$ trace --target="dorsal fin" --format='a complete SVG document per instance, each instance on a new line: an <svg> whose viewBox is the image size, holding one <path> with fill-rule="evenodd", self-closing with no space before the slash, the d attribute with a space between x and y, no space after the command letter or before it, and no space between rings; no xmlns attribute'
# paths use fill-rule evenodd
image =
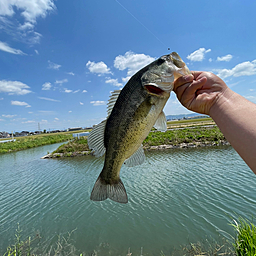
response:
<svg viewBox="0 0 256 256"><path fill-rule="evenodd" d="M127 166L131 167L142 164L144 162L145 158L144 149L143 151L143 146L141 145L137 151L129 158L125 160L124 164L128 165Z"/></svg>
<svg viewBox="0 0 256 256"><path fill-rule="evenodd" d="M158 130L164 132L167 130L167 122L166 117L163 111L159 114L159 115L153 127Z"/></svg>
<svg viewBox="0 0 256 256"><path fill-rule="evenodd" d="M90 133L88 137L88 145L91 150L94 151L94 155L97 157L103 156L105 153L106 149L104 145L104 135L106 123L107 120L105 120L100 123L101 124L96 125Z"/></svg>
<svg viewBox="0 0 256 256"><path fill-rule="evenodd" d="M121 91L122 90L116 90L112 92L111 91L111 95L108 102L107 109L107 116L109 116L110 115L115 104L117 99L118 98Z"/></svg>

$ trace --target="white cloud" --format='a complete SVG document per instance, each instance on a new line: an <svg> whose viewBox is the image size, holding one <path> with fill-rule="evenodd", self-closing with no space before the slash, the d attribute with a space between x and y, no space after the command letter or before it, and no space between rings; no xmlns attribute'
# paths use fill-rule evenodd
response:
<svg viewBox="0 0 256 256"><path fill-rule="evenodd" d="M60 118L55 118L56 121L60 120L58 119Z"/></svg>
<svg viewBox="0 0 256 256"><path fill-rule="evenodd" d="M58 84L62 85L63 83L67 83L68 81L68 79L63 79L61 80L56 80L55 83Z"/></svg>
<svg viewBox="0 0 256 256"><path fill-rule="evenodd" d="M68 72L66 73L73 76L76 75L72 72Z"/></svg>
<svg viewBox="0 0 256 256"><path fill-rule="evenodd" d="M86 66L89 70L91 73L102 74L107 74L112 72L110 70L105 63L101 61L101 62L96 63L94 62L88 61L86 65Z"/></svg>
<svg viewBox="0 0 256 256"><path fill-rule="evenodd" d="M81 90L79 89L75 91L73 91L73 93L77 93Z"/></svg>
<svg viewBox="0 0 256 256"><path fill-rule="evenodd" d="M39 54L38 50L34 50L37 55L39 55Z"/></svg>
<svg viewBox="0 0 256 256"><path fill-rule="evenodd" d="M50 90L52 86L50 82L47 82L42 85L42 90Z"/></svg>
<svg viewBox="0 0 256 256"><path fill-rule="evenodd" d="M206 50L205 48L199 48L199 49L195 51L189 55L188 54L187 59L189 59L191 61L202 61L204 58L206 53L210 52L212 50L210 49Z"/></svg>
<svg viewBox="0 0 256 256"><path fill-rule="evenodd" d="M84 90L83 89L82 93L86 93L88 91Z"/></svg>
<svg viewBox="0 0 256 256"><path fill-rule="evenodd" d="M248 76L255 75L256 73L256 60L254 60L251 62L249 61L241 63L237 65L233 68L232 69L228 69L216 70L218 73L217 75L224 79L225 78L232 76L236 77L243 76Z"/></svg>
<svg viewBox="0 0 256 256"><path fill-rule="evenodd" d="M220 57L217 57L217 61L224 61L228 62L234 57L230 54Z"/></svg>
<svg viewBox="0 0 256 256"><path fill-rule="evenodd" d="M13 94L20 95L24 95L30 93L31 93L31 91L27 89L30 88L29 86L21 82L17 81L11 81L1 80L0 83L0 94L1 92L8 93L10 95L15 95Z"/></svg>
<svg viewBox="0 0 256 256"><path fill-rule="evenodd" d="M48 67L49 69L60 70L58 69L62 66L61 65L54 63L49 60L48 61Z"/></svg>
<svg viewBox="0 0 256 256"><path fill-rule="evenodd" d="M3 100L5 98L0 98L0 100Z"/></svg>
<svg viewBox="0 0 256 256"><path fill-rule="evenodd" d="M18 29L21 30L30 30L34 28L34 25L33 24L29 22L25 22L24 24L19 26Z"/></svg>
<svg viewBox="0 0 256 256"><path fill-rule="evenodd" d="M122 78L123 83L127 83L131 77L129 76L125 77L127 78Z"/></svg>
<svg viewBox="0 0 256 256"><path fill-rule="evenodd" d="M49 11L52 11L55 7L54 2L51 0L26 0L28 1L20 0L1 0L0 5L0 15L5 16L12 16L19 11L21 12L21 16L23 16L26 21L33 23L35 23L37 18L40 17L45 17Z"/></svg>
<svg viewBox="0 0 256 256"><path fill-rule="evenodd" d="M64 88L64 92L67 93L72 93L73 91L66 88Z"/></svg>
<svg viewBox="0 0 256 256"><path fill-rule="evenodd" d="M104 101L91 101L90 103L94 105L93 106L107 105L106 104L106 102Z"/></svg>
<svg viewBox="0 0 256 256"><path fill-rule="evenodd" d="M33 124L37 121L29 120L28 121L20 122L23 124Z"/></svg>
<svg viewBox="0 0 256 256"><path fill-rule="evenodd" d="M68 111L68 113L72 113L72 111Z"/></svg>
<svg viewBox="0 0 256 256"><path fill-rule="evenodd" d="M123 86L123 84L118 82L118 79L114 79L106 78L108 79L104 82L111 84L115 86L119 86L117 87Z"/></svg>
<svg viewBox="0 0 256 256"><path fill-rule="evenodd" d="M29 120L27 121L21 122L24 124L35 123L37 121Z"/></svg>
<svg viewBox="0 0 256 256"><path fill-rule="evenodd" d="M213 61L212 58L209 58L209 62L212 62Z"/></svg>
<svg viewBox="0 0 256 256"><path fill-rule="evenodd" d="M7 115L3 114L2 116L6 118L12 118L18 115Z"/></svg>
<svg viewBox="0 0 256 256"><path fill-rule="evenodd" d="M84 105L84 103L80 102L80 105Z"/></svg>
<svg viewBox="0 0 256 256"><path fill-rule="evenodd" d="M12 48L6 43L5 43L1 41L0 42L0 50L3 51L14 54L19 55L26 55L25 53L20 50Z"/></svg>
<svg viewBox="0 0 256 256"><path fill-rule="evenodd" d="M142 68L155 60L156 59L148 55L142 54L138 54L131 52L133 51L129 51L124 54L126 55L120 55L115 58L114 63L114 67L120 70L123 70L128 69L127 74L127 76L131 76L141 69Z"/></svg>
<svg viewBox="0 0 256 256"><path fill-rule="evenodd" d="M22 34L24 35L22 35L24 39L23 40L28 43L33 45L36 44L40 43L40 40L42 36L40 33L33 31L29 31L25 33Z"/></svg>
<svg viewBox="0 0 256 256"><path fill-rule="evenodd" d="M24 41L30 44L34 44L39 42L41 35L33 30L36 24L36 20L39 18L46 18L47 14L55 9L54 0L0 0L0 20L3 30L9 34L17 38L17 35L21 41ZM20 23L20 20L22 20L23 24Z"/></svg>
<svg viewBox="0 0 256 256"><path fill-rule="evenodd" d="M46 114L55 114L55 111L51 111L40 110L37 112L41 113Z"/></svg>
<svg viewBox="0 0 256 256"><path fill-rule="evenodd" d="M11 101L11 105L21 106L30 107L31 107L28 103L19 101Z"/></svg>
<svg viewBox="0 0 256 256"><path fill-rule="evenodd" d="M62 102L60 100L50 99L52 98L41 97L37 97L40 99L49 101L58 102Z"/></svg>

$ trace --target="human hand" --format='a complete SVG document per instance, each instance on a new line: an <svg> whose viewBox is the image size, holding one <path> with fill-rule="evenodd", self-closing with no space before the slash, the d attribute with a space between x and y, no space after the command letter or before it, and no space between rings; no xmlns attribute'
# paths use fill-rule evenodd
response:
<svg viewBox="0 0 256 256"><path fill-rule="evenodd" d="M192 111L200 113L209 115L211 107L215 104L218 99L224 92L228 88L224 81L217 76L212 73L208 72L196 71L191 71L192 75L188 75L180 77L174 82L174 92L176 93L177 97L183 106Z"/></svg>

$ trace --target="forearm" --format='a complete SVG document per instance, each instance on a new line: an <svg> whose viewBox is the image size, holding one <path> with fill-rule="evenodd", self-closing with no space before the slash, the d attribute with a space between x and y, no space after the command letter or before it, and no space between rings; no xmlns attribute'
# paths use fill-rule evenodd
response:
<svg viewBox="0 0 256 256"><path fill-rule="evenodd" d="M256 175L256 105L229 89L227 89L218 99L215 104L211 107L210 111L210 115L216 123L226 138L243 159L254 172Z"/></svg>

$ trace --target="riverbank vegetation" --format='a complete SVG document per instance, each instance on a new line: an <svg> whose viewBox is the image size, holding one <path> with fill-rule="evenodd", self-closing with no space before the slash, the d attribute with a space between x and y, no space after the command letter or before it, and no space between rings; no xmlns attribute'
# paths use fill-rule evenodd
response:
<svg viewBox="0 0 256 256"><path fill-rule="evenodd" d="M213 142L223 141L224 137L211 118L199 118L201 119L178 120L168 121L167 123L168 131L164 133L155 131L150 133L143 144L145 148L149 149L151 146L166 145L177 145L182 143ZM50 144L62 142L70 140L69 144L63 145L54 152L62 155L69 156L88 154L89 150L86 137L81 137L83 138L73 140L72 133L70 132L60 132L62 133L48 134L43 133L39 135L26 136L22 137L18 137L13 141L4 143L0 143L0 153L7 153ZM89 130L85 131L89 133Z"/></svg>
<svg viewBox="0 0 256 256"><path fill-rule="evenodd" d="M255 256L256 252L256 226L251 222L240 217L238 221L233 220L235 224L232 224L235 232L235 237L233 237L229 241L223 238L220 242L206 240L202 242L192 243L171 249L167 254L165 251L160 251L158 255L161 256L181 256L179 255L188 256L216 256L220 255L225 256ZM120 253L110 248L109 245L102 244L99 248L91 252L78 252L73 244L72 234L75 230L65 235L57 236L54 243L43 248L48 248L46 252L42 251L39 244L43 244L40 235L36 234L33 238L29 237L23 240L21 234L22 231L19 226L16 231L14 244L8 247L2 256L17 256L48 255L75 255L79 256L94 255L120 255ZM146 248L141 248L140 256L149 255L148 253L144 252ZM128 248L127 254L122 254L127 256L132 254L132 249Z"/></svg>
<svg viewBox="0 0 256 256"><path fill-rule="evenodd" d="M256 254L256 226L251 222L242 218L241 217L237 223L235 220L235 224L232 226L235 228L237 236L236 237L234 245L235 251L237 256L242 256L246 255L251 256L255 256Z"/></svg>
<svg viewBox="0 0 256 256"><path fill-rule="evenodd" d="M73 138L71 133L59 133L55 134L46 134L27 136L15 138L17 140L13 141L4 143L0 143L0 153L7 153L31 148L40 146L62 142L67 141Z"/></svg>
<svg viewBox="0 0 256 256"><path fill-rule="evenodd" d="M221 132L217 126L213 126L209 127L191 127L176 129L168 130L165 132L157 132L157 131L149 133L149 134L143 143L143 146L147 148L151 146L164 145L177 145L183 143L207 142L217 142L225 139L224 135Z"/></svg>
<svg viewBox="0 0 256 256"><path fill-rule="evenodd" d="M150 132L146 139L144 140L143 145L144 149L148 150L159 149L171 148L184 147L196 147L203 146L220 145L227 144L224 136L216 125L212 125L210 126L201 126L171 129L165 132L161 132L155 131ZM80 137L80 139L75 139L70 141L66 144L62 145L53 152L44 158L52 157L56 157L77 156L90 154L90 152L87 141L87 137Z"/></svg>

